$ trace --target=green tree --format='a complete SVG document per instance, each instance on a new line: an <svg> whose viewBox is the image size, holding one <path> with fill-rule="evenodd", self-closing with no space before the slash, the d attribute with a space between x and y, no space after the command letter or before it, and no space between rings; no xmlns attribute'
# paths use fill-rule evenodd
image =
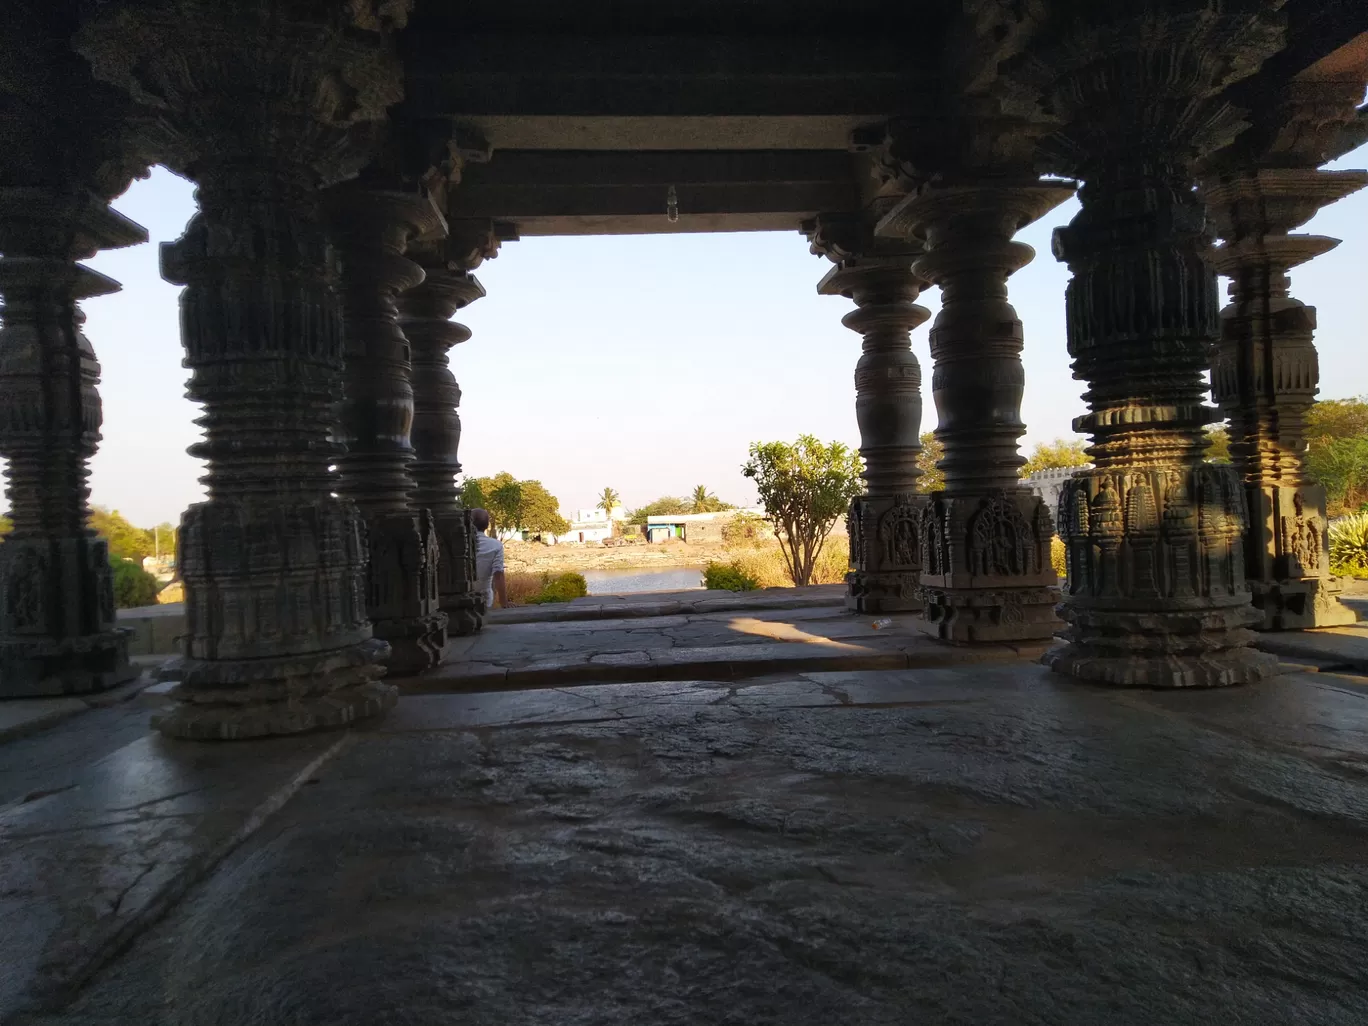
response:
<svg viewBox="0 0 1368 1026"><path fill-rule="evenodd" d="M621 503L620 495L617 491L610 487L605 487L597 499L598 504L604 511L605 515L611 519L612 510Z"/></svg>
<svg viewBox="0 0 1368 1026"><path fill-rule="evenodd" d="M0 537L7 535L13 531L13 523L9 515L0 515Z"/></svg>
<svg viewBox="0 0 1368 1026"><path fill-rule="evenodd" d="M1037 443L1027 461L1020 469L1020 476L1025 477L1040 470L1058 468L1077 468L1087 466L1090 461L1085 449L1087 442L1079 437L1071 440L1056 438L1052 443Z"/></svg>
<svg viewBox="0 0 1368 1026"><path fill-rule="evenodd" d="M488 508L491 515L492 525L496 532L501 529L515 529L520 530L524 527L523 520L523 488L516 480L509 480L496 485L488 495Z"/></svg>
<svg viewBox="0 0 1368 1026"><path fill-rule="evenodd" d="M487 498L480 481L488 479L466 478L462 484L460 492L460 500L463 506L468 509L487 509Z"/></svg>
<svg viewBox="0 0 1368 1026"><path fill-rule="evenodd" d="M1224 423L1216 425L1209 425L1205 428L1207 439L1204 458L1207 462L1226 464L1231 462L1229 430Z"/></svg>
<svg viewBox="0 0 1368 1026"><path fill-rule="evenodd" d="M160 585L153 575L144 570L136 563L120 558L111 558L110 562L115 604L117 608L133 608L155 604Z"/></svg>
<svg viewBox="0 0 1368 1026"><path fill-rule="evenodd" d="M168 522L163 522L153 529L154 543L163 558L168 558L175 560L178 550L178 527Z"/></svg>
<svg viewBox="0 0 1368 1026"><path fill-rule="evenodd" d="M531 532L542 533L564 534L570 530L570 524L559 512L559 502L537 479L518 482L522 493L521 520L520 527Z"/></svg>
<svg viewBox="0 0 1368 1026"><path fill-rule="evenodd" d="M944 455L944 446L936 437L933 431L921 433L920 440L921 449L915 462L922 473L917 480L917 489L923 493L930 493L944 488L944 477L937 465Z"/></svg>
<svg viewBox="0 0 1368 1026"><path fill-rule="evenodd" d="M1354 399L1328 400L1315 403L1306 415L1306 431L1308 446L1305 459L1309 474L1326 488L1328 512L1333 516L1358 509L1368 504L1368 395Z"/></svg>
<svg viewBox="0 0 1368 1026"><path fill-rule="evenodd" d="M152 532L132 525L116 510L111 511L103 507L92 507L89 525L101 537L107 541L109 553L112 558L122 560L131 560L140 566L143 559L154 554L155 546Z"/></svg>
<svg viewBox="0 0 1368 1026"><path fill-rule="evenodd" d="M774 526L788 571L796 587L808 585L821 547L836 520L846 512L852 499L862 492L860 455L840 442L824 444L811 435L801 435L796 443L752 443L742 473L754 482L768 520Z"/></svg>
<svg viewBox="0 0 1368 1026"><path fill-rule="evenodd" d="M670 496L664 496L638 509L630 511L628 516L629 522L635 525L645 527L649 516L678 515L689 513L692 508L691 504L682 498Z"/></svg>

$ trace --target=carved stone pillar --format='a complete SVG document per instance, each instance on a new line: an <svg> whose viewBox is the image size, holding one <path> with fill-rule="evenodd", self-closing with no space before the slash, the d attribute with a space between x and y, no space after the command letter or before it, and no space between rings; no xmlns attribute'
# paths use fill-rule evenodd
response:
<svg viewBox="0 0 1368 1026"><path fill-rule="evenodd" d="M108 546L88 528L88 463L100 439L99 365L81 326L85 318L77 303L82 299L117 292L118 283L76 262L104 249L146 242L146 232L89 193L0 185L0 293L5 301L0 332L0 452L8 461L11 532L0 544L0 697L82 693L104 689L136 676L127 659L127 631L116 628Z"/></svg>
<svg viewBox="0 0 1368 1026"><path fill-rule="evenodd" d="M843 317L842 324L862 335L862 354L855 369L856 417L860 432L860 453L864 463L865 494L853 500L847 517L852 571L847 577L847 608L864 613L921 610L922 602L916 576L922 565L918 529L925 497L917 494L919 439L922 409L920 367L910 343L910 332L930 317L929 311L915 303L924 283L911 268L917 250L903 246L902 251L865 256L848 253L822 278L817 290L823 295L841 295L855 301L857 308ZM813 248L824 251L817 239Z"/></svg>
<svg viewBox="0 0 1368 1026"><path fill-rule="evenodd" d="M415 459L411 467L415 485L413 501L430 512L440 545L437 580L440 607L449 619L449 633L459 637L480 631L484 616L483 599L475 591L475 557L476 533L468 510L462 506L454 479L462 471L458 456L461 431L459 407L462 392L449 366L448 350L472 336L468 328L451 320L456 311L485 295L484 289L471 273L454 260L442 260L435 253L424 260L425 281L399 296L400 323L412 349L414 414L412 437Z"/></svg>
<svg viewBox="0 0 1368 1026"><path fill-rule="evenodd" d="M1251 522L1245 544L1245 570L1261 620L1255 628L1275 630L1353 624L1357 615L1339 601L1340 582L1329 573L1325 489L1309 477L1305 464L1305 416L1318 390L1318 361L1314 344L1315 310L1289 295L1288 270L1336 247L1338 239L1290 233L1311 218L1317 210L1368 185L1368 171L1332 172L1309 168L1259 168L1209 179L1202 190L1225 244L1215 252L1214 267L1231 278L1231 303L1221 314L1221 339L1212 376L1212 392L1230 424L1232 462L1244 481Z"/></svg>
<svg viewBox="0 0 1368 1026"><path fill-rule="evenodd" d="M332 237L340 259L345 371L339 433L346 451L336 460L340 474L339 495L356 503L366 523L370 558L367 573L367 613L376 635L392 646L387 665L392 675L417 674L438 665L446 640L447 618L438 605L439 540L431 513L412 499L416 487L411 467L415 455L410 440L414 411L409 345L397 322L396 295L423 282L423 268L403 255L410 240L445 230L440 215L424 195L344 185L329 192L327 208Z"/></svg>
<svg viewBox="0 0 1368 1026"><path fill-rule="evenodd" d="M78 46L98 75L156 103L155 127L165 137L165 160L196 180L200 210L181 239L162 248L163 275L184 286L180 314L191 398L202 404L204 439L189 451L207 461L207 500L188 509L181 522L180 561L186 596L186 657L176 707L154 721L162 732L178 737L231 739L342 726L392 706L396 689L379 681L390 646L374 637L366 613L366 527L353 502L337 498L335 404L342 385L342 321L319 210L319 188L350 176L370 160L369 127L399 95L399 77L385 46L384 23L359 5L282 5L271 0L153 0L134 9L104 10L84 27Z"/></svg>
<svg viewBox="0 0 1368 1026"><path fill-rule="evenodd" d="M924 628L942 639L959 642L993 642L1050 638L1059 626L1053 611L1059 596L1049 552L1054 523L1040 498L1019 486L1021 420L1023 327L1007 297L1007 277L1032 259L1031 247L1011 241L1015 233L1073 195L1072 185L1025 180L989 180L929 186L904 200L878 225L879 234L925 236L926 252L915 264L917 273L941 287L942 307L932 327L933 391L938 414L937 438L943 443L944 490L934 493L922 515L923 561L920 582L925 599Z"/></svg>
<svg viewBox="0 0 1368 1026"><path fill-rule="evenodd" d="M1062 611L1069 643L1046 654L1047 665L1078 677L1123 686L1179 687L1239 684L1276 673L1276 659L1245 647L1254 639L1247 627L1258 620L1245 579L1242 537L1247 520L1243 486L1232 467L1203 463L1204 427L1220 415L1202 402L1217 329L1217 295L1203 205L1192 189L1192 159L1225 144L1240 126L1217 95L1230 79L1249 72L1280 45L1278 24L1266 5L1234 2L1217 9L1206 3L1153 4L1143 0L1131 9L1103 5L1064 29L1069 34L1037 63L1050 110L1062 121L1050 147L1058 168L1082 176L1081 213L1055 236L1055 252L1074 272L1067 291L1068 346L1090 413L1075 420L1074 429L1091 434L1094 469L1078 472L1060 492L1059 532L1068 550L1068 583Z"/></svg>

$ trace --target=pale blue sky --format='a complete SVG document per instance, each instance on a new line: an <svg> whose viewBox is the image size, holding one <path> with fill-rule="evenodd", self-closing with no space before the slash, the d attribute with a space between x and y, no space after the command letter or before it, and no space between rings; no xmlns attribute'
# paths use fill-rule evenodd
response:
<svg viewBox="0 0 1368 1026"><path fill-rule="evenodd" d="M489 293L461 316L475 335L453 351L453 367L464 391L461 460L473 476L506 470L521 478L540 478L566 510L593 505L594 494L612 485L632 507L664 494L684 494L701 482L729 501L747 504L755 495L739 471L751 440L791 439L804 432L857 445L853 376L860 338L839 324L851 302L815 294L815 285L829 264L809 254L803 236L793 233L529 239L508 244L476 273ZM119 509L138 525L177 519L185 506L201 498L200 465L184 451L198 436L195 407L186 399L177 324L177 289L159 279L157 242L177 238L194 209L191 185L159 168L114 203L117 209L149 229L153 244L101 254L89 263L124 284L121 294L87 301L87 330L103 367L104 440L93 462L92 503ZM1366 190L1322 212L1304 231L1343 238L1342 247L1293 273L1293 294L1319 309L1322 398L1368 394L1368 194ZM1037 249L1037 259L1011 279L1011 297L1026 327L1025 446L1071 433L1070 420L1084 410L1065 350L1063 297L1068 270L1049 255L1050 232L1077 212L1070 202L1018 236ZM924 430L934 426L926 325L912 336L924 375ZM1368 165L1367 146L1331 167ZM938 304L934 288L921 301L934 312Z"/></svg>

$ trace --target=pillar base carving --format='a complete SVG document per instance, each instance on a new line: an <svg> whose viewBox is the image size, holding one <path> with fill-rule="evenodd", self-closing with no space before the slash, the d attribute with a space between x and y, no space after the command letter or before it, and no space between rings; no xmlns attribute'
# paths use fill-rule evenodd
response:
<svg viewBox="0 0 1368 1026"><path fill-rule="evenodd" d="M485 611L483 599L475 592L475 539L477 534L469 510L457 509L449 512L432 514L439 544L437 582L441 610L448 616L447 634L456 637L473 635L482 629Z"/></svg>
<svg viewBox="0 0 1368 1026"><path fill-rule="evenodd" d="M860 496L852 501L847 520L850 542L850 564L857 568L846 577L847 588L846 607L852 611L862 613L922 612L924 602L918 576L921 548L919 535L922 513L928 501L927 496L919 494Z"/></svg>
<svg viewBox="0 0 1368 1026"><path fill-rule="evenodd" d="M1062 634L1070 643L1047 654L1043 661L1054 669L1083 679L1126 687L1214 687L1250 683L1278 673L1276 657L1246 648L1255 638L1249 627L1259 621L1244 578L1243 533L1246 520L1243 492L1234 469L1228 466L1204 464L1100 469L1080 472L1067 482L1060 496L1060 534L1065 543L1068 566L1068 596L1060 611L1069 625Z"/></svg>
<svg viewBox="0 0 1368 1026"><path fill-rule="evenodd" d="M392 676L420 674L438 665L447 639L447 615L436 608L439 539L430 512L422 510L416 513L377 514L366 518L370 553L368 568L368 613L375 637L387 641L392 649L386 663Z"/></svg>
<svg viewBox="0 0 1368 1026"><path fill-rule="evenodd" d="M919 579L925 603L921 630L939 639L959 643L984 643L1050 639L1060 626L1054 611L1060 597L1049 555L1054 526L1045 505L1036 495L1019 488L969 496L950 496L940 491L930 496L922 518L923 569Z"/></svg>
<svg viewBox="0 0 1368 1026"><path fill-rule="evenodd" d="M359 720L386 712L397 702L397 688L379 681L390 646L378 639L370 639L353 646L330 653L243 660L186 661L181 684L174 692L180 703L169 712L152 717L153 727L167 736L192 740L239 740L346 727Z"/></svg>
<svg viewBox="0 0 1368 1026"><path fill-rule="evenodd" d="M1246 557L1247 572L1254 605L1263 617L1253 625L1255 630L1287 630L1356 624L1358 614L1339 600L1344 585L1329 572L1324 488L1316 484L1296 487L1246 485L1251 511L1251 525L1248 537Z"/></svg>
<svg viewBox="0 0 1368 1026"><path fill-rule="evenodd" d="M367 547L363 522L352 503L336 500L264 507L214 500L189 507L182 519L179 558L186 589L186 652L180 684L172 693L178 707L154 719L154 726L168 737L233 740L337 727L390 708L398 692L380 681L391 646L372 635L362 586Z"/></svg>

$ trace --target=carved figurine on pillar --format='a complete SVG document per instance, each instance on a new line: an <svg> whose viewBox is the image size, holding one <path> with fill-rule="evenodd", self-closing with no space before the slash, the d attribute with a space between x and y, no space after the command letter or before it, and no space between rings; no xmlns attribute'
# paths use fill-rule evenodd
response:
<svg viewBox="0 0 1368 1026"><path fill-rule="evenodd" d="M1203 462L1204 426L1220 416L1202 402L1217 326L1216 274L1209 268L1205 210L1193 190L1191 160L1228 142L1239 126L1217 94L1227 82L1251 71L1279 45L1277 19L1261 4L1140 3L1129 8L1102 5L1061 27L1062 33L1019 70L1019 92L1034 91L1062 124L1043 149L1051 169L1083 178L1080 213L1054 236L1055 253L1074 273L1067 290L1068 347L1090 411L1073 425L1091 435L1093 468L1074 475L1059 495L1059 532L1068 550L1068 584L1062 610L1069 643L1046 654L1047 665L1077 677L1122 686L1179 687L1239 684L1276 673L1276 659L1247 647L1254 637L1247 627L1258 620L1245 580L1242 537L1247 520L1242 484L1232 467Z"/></svg>
<svg viewBox="0 0 1368 1026"><path fill-rule="evenodd" d="M339 727L391 707L397 689L380 681L390 646L374 636L366 614L366 527L354 503L338 497L335 401L342 384L342 322L319 210L319 188L351 177L371 159L375 125L401 94L401 81L387 33L404 18L404 4L387 5L381 17L356 5L284 9L272 0L150 0L135 9L101 10L84 27L76 43L99 77L156 102L155 130L162 160L196 180L200 209L179 241L162 247L163 276L186 287L180 300L190 397L203 405L204 440L189 451L207 461L207 498L182 516L179 556L186 597L185 662L176 707L153 721L162 732L176 737L230 739ZM250 43L269 36L271 47Z"/></svg>
<svg viewBox="0 0 1368 1026"><path fill-rule="evenodd" d="M1011 237L1074 194L1072 184L984 177L980 180L942 179L905 198L878 224L877 233L901 238L924 237L926 252L914 265L918 274L941 287L942 307L931 329L930 344L934 361L933 390L938 416L937 437L944 447L944 489L933 494L924 515L926 547L920 581L926 600L923 628L943 639L960 643L1049 639L1059 627L1053 610L1060 596L1049 553L1054 524L1042 500L1017 484L1023 462L1017 443L1025 428L1019 413L1024 388L1023 327L1007 297L1007 277L1031 260L1035 251Z"/></svg>
<svg viewBox="0 0 1368 1026"><path fill-rule="evenodd" d="M450 319L458 311L486 294L471 270L497 253L498 239L490 225L479 227L456 221L445 241L420 246L411 254L424 265L425 281L399 296L400 324L412 348L414 415L412 440L415 457L411 469L415 484L413 502L430 511L440 544L437 579L440 607L448 616L450 635L470 635L482 629L484 612L483 598L475 589L475 550L477 533L461 500L454 480L461 470L458 453L461 434L459 407L462 392L449 366L448 350L470 338L470 329Z"/></svg>
<svg viewBox="0 0 1368 1026"><path fill-rule="evenodd" d="M324 202L332 238L340 260L344 350L344 381L340 439L347 450L337 460L340 476L339 495L354 502L365 520L369 547L367 612L376 636L391 644L387 664L391 675L412 675L438 665L447 639L447 615L440 610L438 593L439 537L430 511L412 500L416 486L411 467L416 455L409 439L415 417L409 346L397 322L396 295L423 282L424 270L403 254L411 240L444 234L445 223L425 193L382 188L374 180L365 179L332 189Z"/></svg>
<svg viewBox="0 0 1368 1026"><path fill-rule="evenodd" d="M1318 391L1318 359L1313 339L1317 312L1290 295L1288 270L1336 247L1338 239L1292 233L1322 208L1367 186L1368 171L1320 171L1319 164L1340 155L1336 140L1364 94L1362 76L1347 81L1294 81L1282 104L1271 105L1266 119L1208 162L1201 189L1223 241L1211 261L1219 273L1230 277L1230 304L1221 312L1221 338L1212 377L1212 393L1230 423L1232 463L1243 478L1251 518L1245 546L1245 570L1256 607L1263 615L1255 629L1278 630L1351 624L1357 615L1337 598L1343 585L1330 574L1325 489L1310 477L1305 462L1305 417Z"/></svg>
<svg viewBox="0 0 1368 1026"><path fill-rule="evenodd" d="M866 493L853 500L847 518L852 571L847 575L847 608L864 613L921 610L923 604L916 574L922 569L921 513L927 499L917 491L920 422L922 409L920 367L910 344L910 332L930 317L929 311L915 303L924 283L912 269L919 247L901 242L875 241L869 228L856 218L821 216L803 226L815 254L825 255L836 263L818 284L818 293L854 299L857 308L844 316L841 324L862 335L862 354L855 367L856 417L860 432Z"/></svg>
<svg viewBox="0 0 1368 1026"><path fill-rule="evenodd" d="M8 461L11 532L0 544L0 697L91 692L110 687L136 675L127 658L127 632L115 625L113 590L106 543L88 528L88 463L100 438L99 364L84 333L78 300L117 292L118 283L76 262L104 249L146 242L146 232L92 195L0 185L0 291L5 304L0 343L0 452Z"/></svg>

